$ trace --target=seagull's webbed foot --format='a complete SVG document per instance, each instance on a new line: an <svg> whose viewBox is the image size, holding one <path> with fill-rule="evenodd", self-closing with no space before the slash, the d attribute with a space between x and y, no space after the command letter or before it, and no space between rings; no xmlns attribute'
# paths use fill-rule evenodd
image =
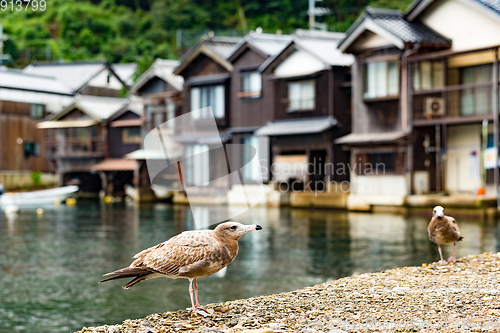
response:
<svg viewBox="0 0 500 333"><path fill-rule="evenodd" d="M452 262L455 263L456 261L456 260L455 256L452 256L447 259L448 262Z"/></svg>
<svg viewBox="0 0 500 333"><path fill-rule="evenodd" d="M441 260L440 259L439 264L443 265L447 264L447 261L443 260Z"/></svg>
<svg viewBox="0 0 500 333"><path fill-rule="evenodd" d="M202 316L205 317L212 315L214 312L213 310L209 309L205 309L201 307L197 307L197 308L192 309L193 314L194 313Z"/></svg>

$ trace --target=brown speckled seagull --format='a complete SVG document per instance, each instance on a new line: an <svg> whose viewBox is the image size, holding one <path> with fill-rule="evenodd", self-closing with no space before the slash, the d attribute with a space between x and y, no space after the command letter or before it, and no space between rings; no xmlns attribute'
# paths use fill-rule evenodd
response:
<svg viewBox="0 0 500 333"><path fill-rule="evenodd" d="M189 290L193 312L205 316L212 314L212 310L203 309L200 304L198 295L197 278L206 277L218 272L232 262L238 253L238 239L247 232L262 229L261 225L245 225L235 222L226 222L217 226L214 230L186 231L162 243L142 251L134 256L135 261L130 266L104 275L105 276L113 276L99 282L100 283L112 280L126 278L134 278L122 288L127 289L140 282L159 277L178 278L185 278L189 280Z"/></svg>
<svg viewBox="0 0 500 333"><path fill-rule="evenodd" d="M458 226L454 218L449 216L444 216L444 208L441 206L436 206L433 210L433 216L429 224L428 229L428 235L430 240L438 245L438 249L440 256L440 263L447 263L443 258L441 247L440 244L448 244L453 243L454 245L452 257L448 258L448 262L455 262L456 242L462 240L463 238L460 233Z"/></svg>

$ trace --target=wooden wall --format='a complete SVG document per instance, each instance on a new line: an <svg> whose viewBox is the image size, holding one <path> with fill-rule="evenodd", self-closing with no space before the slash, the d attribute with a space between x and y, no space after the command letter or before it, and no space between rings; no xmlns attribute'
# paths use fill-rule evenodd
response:
<svg viewBox="0 0 500 333"><path fill-rule="evenodd" d="M392 56L399 55L399 50L394 48L386 50L380 50L358 56L352 67L352 132L357 133L377 133L391 131L400 131L402 127L401 125L400 98L398 97L387 100L381 100L365 101L363 96L364 92L364 80L363 67L366 61L369 57L380 56ZM400 87L400 95L401 93L401 77L399 81Z"/></svg>
<svg viewBox="0 0 500 333"><path fill-rule="evenodd" d="M191 77L202 76L217 74L224 74L229 72L226 69L205 55L201 53L182 73L185 82L191 78ZM230 123L231 103L230 96L231 92L230 87L230 79L225 81L224 85L225 87L225 119L216 119L217 126L222 127L228 127ZM183 106L182 113L184 114L191 111L190 94L191 87L185 84L183 92Z"/></svg>
<svg viewBox="0 0 500 333"><path fill-rule="evenodd" d="M258 98L241 98L237 96L241 89L241 79L242 69L256 68L264 62L265 58L250 49L246 49L237 59L233 60L234 71L231 80L231 127L264 126L268 121L272 120L273 115L273 111L268 100L272 98L273 90L268 89L269 82L263 82L261 96ZM262 81L268 81L264 75Z"/></svg>
<svg viewBox="0 0 500 333"><path fill-rule="evenodd" d="M54 170L52 165L45 157L45 135L44 131L37 129L36 125L40 120L30 119L30 104L17 102L4 101L0 101L0 170L25 170L51 172ZM34 142L40 144L40 153L38 157L31 156L25 159L24 142Z"/></svg>
<svg viewBox="0 0 500 333"><path fill-rule="evenodd" d="M328 71L324 71L301 78L280 79L275 81L275 91L276 95L275 102L275 119L279 120L286 119L308 118L313 117L325 117L329 115L328 93L331 93L328 88L329 87L328 80ZM288 84L292 82L309 81L314 79L315 85L315 94L316 100L315 105L315 109L311 111L304 111L288 112L287 109L289 104L288 93Z"/></svg>
<svg viewBox="0 0 500 333"><path fill-rule="evenodd" d="M141 148L141 144L129 144L123 143L122 138L122 132L125 127L115 127L109 126L107 132L108 138L107 142L108 146L108 158L121 158L125 155ZM128 111L119 117L112 120L114 121L118 120L139 119L140 116L132 112Z"/></svg>

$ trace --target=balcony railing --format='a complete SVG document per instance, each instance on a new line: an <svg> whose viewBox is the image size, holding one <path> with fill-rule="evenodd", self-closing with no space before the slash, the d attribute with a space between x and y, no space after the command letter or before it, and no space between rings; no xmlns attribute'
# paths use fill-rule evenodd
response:
<svg viewBox="0 0 500 333"><path fill-rule="evenodd" d="M105 139L101 138L93 138L89 139L77 138L65 138L63 139L53 140L47 141L47 155L54 157L85 157L104 156L106 147Z"/></svg>
<svg viewBox="0 0 500 333"><path fill-rule="evenodd" d="M448 86L438 89L422 91L413 91L413 114L414 120L433 120L445 118L452 118L473 117L478 118L493 115L492 109L493 84L490 82L482 83L468 84L453 86Z"/></svg>

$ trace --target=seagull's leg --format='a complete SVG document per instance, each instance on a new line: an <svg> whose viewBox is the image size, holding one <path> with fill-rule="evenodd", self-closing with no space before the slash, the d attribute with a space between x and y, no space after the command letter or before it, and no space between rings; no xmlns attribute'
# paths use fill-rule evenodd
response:
<svg viewBox="0 0 500 333"><path fill-rule="evenodd" d="M454 242L453 254L452 255L449 259L448 257L448 262L454 262L452 263L456 262L455 254L456 250L456 242Z"/></svg>
<svg viewBox="0 0 500 333"><path fill-rule="evenodd" d="M198 292L197 280L195 277L194 282L194 288L196 303L196 305L199 309L200 305L200 304Z"/></svg>
<svg viewBox="0 0 500 333"><path fill-rule="evenodd" d="M196 300L196 308L209 314L213 314L214 312L214 311L210 309L206 309L202 307L201 306L199 300L198 291L197 280L195 277L194 281L194 285L193 283L194 288L194 292Z"/></svg>
<svg viewBox="0 0 500 333"><path fill-rule="evenodd" d="M193 280L195 279L189 278L189 292L192 305L192 312L195 313L197 312L197 309L195 305L193 293L194 289L193 288Z"/></svg>
<svg viewBox="0 0 500 333"><path fill-rule="evenodd" d="M440 256L441 259L439 263L441 264L445 264L446 262L443 258L442 251L439 243L438 245L438 249Z"/></svg>

